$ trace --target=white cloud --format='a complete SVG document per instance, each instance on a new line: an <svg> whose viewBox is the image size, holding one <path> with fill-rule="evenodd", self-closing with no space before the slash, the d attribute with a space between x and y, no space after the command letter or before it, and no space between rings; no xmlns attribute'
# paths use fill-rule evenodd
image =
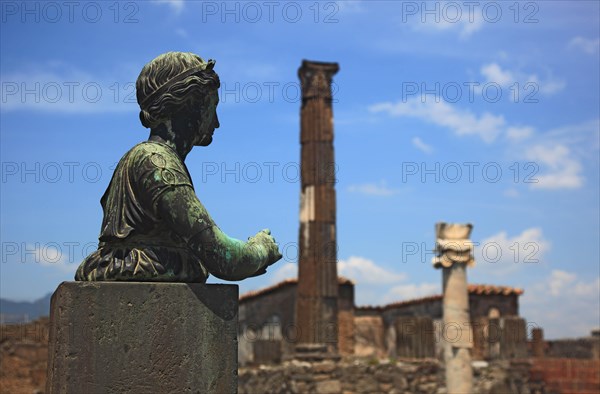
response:
<svg viewBox="0 0 600 394"><path fill-rule="evenodd" d="M33 261L45 267L52 268L64 273L74 273L78 267L78 264L69 261L69 257L60 247L57 243L58 248L50 244L43 244L45 245L37 244L28 244L26 250L29 251L33 251L31 257Z"/></svg>
<svg viewBox="0 0 600 394"><path fill-rule="evenodd" d="M413 137L411 141L414 146L418 149L427 154L431 154L433 152L433 148L429 145L425 143L418 137Z"/></svg>
<svg viewBox="0 0 600 394"><path fill-rule="evenodd" d="M580 278L576 273L560 270L553 270L548 274L527 288L525 293L521 298L521 314L533 325L541 326L544 330L546 338L553 338L580 337L589 335L591 329L596 328L600 325L600 277Z"/></svg>
<svg viewBox="0 0 600 394"><path fill-rule="evenodd" d="M46 69L23 67L26 70L0 76L2 83L2 112L23 110L59 113L98 113L131 111L138 112L135 96L135 85L133 81L129 82L111 78L94 76L84 71L59 63L48 63Z"/></svg>
<svg viewBox="0 0 600 394"><path fill-rule="evenodd" d="M538 168L530 168L534 171L529 171L527 176L530 181L530 188L540 190L578 189L585 184L584 163L588 163L590 167L597 166L600 135L600 119L594 120L558 127L535 136L535 130L527 125L516 128L509 128L506 135L510 143L522 142L517 148L517 155L523 159L532 162ZM528 141L527 145L522 144L523 141Z"/></svg>
<svg viewBox="0 0 600 394"><path fill-rule="evenodd" d="M525 175L531 189L546 190L575 189L582 187L585 180L583 162L597 163L600 135L600 119L559 127L536 136L536 129L528 125L509 126L503 116L486 113L479 115L466 110L462 110L444 101L437 102L434 96L429 95L421 98L413 98L395 103L386 102L373 104L367 109L372 113L383 113L396 117L415 117L427 122L448 128L457 135L477 135L484 141L488 143L494 142L499 134L506 137L504 141L511 144L506 147L521 160L527 160L538 166ZM413 145L427 153L430 147L416 137L412 139ZM368 191L365 187L364 192L376 193L375 185L369 185ZM529 141L529 144L522 147L524 141ZM504 77L503 71L497 70ZM492 70L489 75L497 72Z"/></svg>
<svg viewBox="0 0 600 394"><path fill-rule="evenodd" d="M413 15L412 10L406 9L405 20L413 25L413 28L418 31L443 32L454 31L458 32L460 38L463 39L469 38L472 34L478 31L483 27L484 21L482 13L475 12L471 13L454 2L438 2L429 4L421 3L424 8L420 8L415 2L417 13ZM428 14L424 13L426 9L432 11Z"/></svg>
<svg viewBox="0 0 600 394"><path fill-rule="evenodd" d="M337 265L338 275L346 277L354 281L358 286L365 285L378 285L396 283L400 282L406 279L406 275L401 273L397 273L389 271L381 267L371 260L363 257L352 256L347 259L338 261ZM289 262L282 265L270 275L271 283L277 283L286 279L298 278L298 264Z"/></svg>
<svg viewBox="0 0 600 394"><path fill-rule="evenodd" d="M573 293L578 296L587 297L600 297L600 276L595 281L589 282L577 282L573 288Z"/></svg>
<svg viewBox="0 0 600 394"><path fill-rule="evenodd" d="M569 43L569 48L575 48L581 50L586 53L592 55L599 52L600 46L600 38L592 39L585 38L580 36L576 36Z"/></svg>
<svg viewBox="0 0 600 394"><path fill-rule="evenodd" d="M356 305L381 305L386 302L391 301L397 301L398 297L409 298L414 298L430 292L429 286L418 286L414 289L412 284L405 288L401 286L396 289L393 285L406 281L407 277L404 273L400 273L388 270L375 263L374 261L363 257L355 256L351 256L347 259L338 260L337 267L338 275L352 280L355 284L355 301ZM298 265L295 263L287 263L282 265L275 271L271 275L270 279L271 283L277 283L287 279L297 278L298 274Z"/></svg>
<svg viewBox="0 0 600 394"><path fill-rule="evenodd" d="M277 283L287 279L297 278L298 274L298 264L289 262L279 266L279 268L275 272L270 275L270 279L272 283Z"/></svg>
<svg viewBox="0 0 600 394"><path fill-rule="evenodd" d="M479 281L485 281L495 276L505 276L512 275L519 270L533 268L539 268L540 263L543 263L545 253L547 253L551 246L550 242L545 239L541 229L536 227L523 230L520 234L510 237L506 231L502 231L487 238L482 240L475 248L475 255L476 265L472 271L475 278Z"/></svg>
<svg viewBox="0 0 600 394"><path fill-rule="evenodd" d="M440 293L439 285L430 283L412 284L406 284L408 278L406 274L389 270L377 264L372 260L362 257L352 256L347 259L338 261L338 274L354 281L355 285L355 305L382 305L391 302L416 298L432 294Z"/></svg>
<svg viewBox="0 0 600 394"><path fill-rule="evenodd" d="M517 126L515 127L508 127L506 131L506 135L508 139L512 142L520 142L533 136L535 132L535 128L528 126Z"/></svg>
<svg viewBox="0 0 600 394"><path fill-rule="evenodd" d="M359 286L366 284L378 285L394 283L402 281L406 279L406 275L401 273L395 273L387 270L377 265L374 261L362 257L352 256L345 260L338 261L338 274L350 278Z"/></svg>
<svg viewBox="0 0 600 394"><path fill-rule="evenodd" d="M581 187L584 182L584 178L582 174L582 166L567 146L562 144L556 144L542 143L533 146L527 149L525 154L527 159L539 164L544 165L547 169L544 173L533 175L538 182L531 184L531 187L537 189L573 189Z"/></svg>
<svg viewBox="0 0 600 394"><path fill-rule="evenodd" d="M573 124L559 127L552 129L546 133L545 138L551 138L566 144L580 143L587 147L591 147L597 151L600 147L599 143L600 141L600 118L599 118L588 121L582 122L578 124Z"/></svg>
<svg viewBox="0 0 600 394"><path fill-rule="evenodd" d="M352 185L348 186L347 190L350 192L373 196L378 196L387 197L398 194L401 190L391 188L387 186L387 181L383 180L378 183L371 183Z"/></svg>
<svg viewBox="0 0 600 394"><path fill-rule="evenodd" d="M547 95L552 95L564 89L567 83L563 80L557 79L549 72L544 80L536 74L528 74L518 71L512 71L507 69L503 69L499 64L494 62L482 66L480 70L481 74L485 77L485 83L494 83L499 85L504 88L508 88L507 93L508 100L522 100L526 98L534 99L537 92ZM477 90L481 91L482 86L476 86Z"/></svg>
<svg viewBox="0 0 600 394"><path fill-rule="evenodd" d="M336 19L335 15L338 11L348 13L362 13L366 11L366 9L364 6L364 1L360 0L346 1L348 0L338 0L334 2L336 4L337 8L325 5L328 3L323 4L326 9L327 13L332 21Z"/></svg>
<svg viewBox="0 0 600 394"><path fill-rule="evenodd" d="M504 195L508 197L515 198L519 197L520 194L519 193L515 188L509 188L504 191Z"/></svg>
<svg viewBox="0 0 600 394"><path fill-rule="evenodd" d="M552 296L560 296L576 279L576 274L564 271L558 270L553 270L549 279L548 280L548 285L549 291Z"/></svg>
<svg viewBox="0 0 600 394"><path fill-rule="evenodd" d="M432 283L425 282L418 284L404 284L395 286L390 289L383 298L383 302L386 303L408 300L418 298L434 295L441 294L441 287L439 283Z"/></svg>
<svg viewBox="0 0 600 394"><path fill-rule="evenodd" d="M153 0L152 3L159 4L166 4L176 13L174 14L179 14L183 11L185 4L184 0Z"/></svg>
<svg viewBox="0 0 600 394"><path fill-rule="evenodd" d="M481 67L481 74L485 76L488 82L493 82L497 83L502 86L507 86L511 84L515 79L513 75L510 71L506 70L502 70L500 66L496 63L491 63Z"/></svg>
<svg viewBox="0 0 600 394"><path fill-rule="evenodd" d="M391 116L406 116L415 117L431 123L451 129L455 134L460 136L467 135L475 135L480 137L484 142L489 143L493 142L502 131L506 123L503 116L496 116L487 112L484 113L480 116L475 115L468 110L461 110L443 101L436 102L436 97L429 95L423 100L420 98L413 98L395 103L386 102L373 105L369 107L369 111L376 113L383 112Z"/></svg>
<svg viewBox="0 0 600 394"><path fill-rule="evenodd" d="M448 128L457 135L478 135L484 142L491 143L501 134L505 136L504 142L511 143L507 146L511 155L515 155L520 159L529 161L527 174L523 173L531 189L546 190L575 189L582 187L585 181L583 161L597 165L600 129L600 119L556 128L536 136L536 129L528 125L511 126L507 124L503 116L486 113L479 115L466 110L462 110L444 101L437 102L434 96L429 95L421 98L413 98L395 103L385 102L372 105L367 109L372 113L385 113L390 116L405 117L415 117L427 122ZM412 143L418 147L423 142L415 138ZM523 141L529 141L528 145L523 146ZM426 151L427 146L421 146ZM518 147L515 143L522 143Z"/></svg>
<svg viewBox="0 0 600 394"><path fill-rule="evenodd" d="M528 78L524 84L529 83L533 83L539 90L541 94L551 95L558 92L562 90L566 87L566 82L562 80L558 80L551 76L548 76L545 80L541 80L536 74L531 74ZM528 94L529 91L526 87L523 92L524 94Z"/></svg>
<svg viewBox="0 0 600 394"><path fill-rule="evenodd" d="M476 32L480 30L483 26L483 16L475 12L473 15L474 16L472 22L467 19L462 23L462 26L459 37L463 38L467 38Z"/></svg>

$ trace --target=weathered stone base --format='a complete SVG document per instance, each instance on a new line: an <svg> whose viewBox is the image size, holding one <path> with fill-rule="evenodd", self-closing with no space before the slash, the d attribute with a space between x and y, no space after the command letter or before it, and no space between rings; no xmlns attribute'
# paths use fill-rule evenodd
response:
<svg viewBox="0 0 600 394"><path fill-rule="evenodd" d="M264 394L280 394L289 393L308 394L312 393L321 394L396 394L413 393L448 394L445 384L444 369L437 360L404 361L344 358L339 362L328 361L310 362L294 360L275 366L263 366L251 368L241 368L239 374L239 394L266 393ZM490 364L479 362L474 371L473 392L482 394L529 393L528 382L529 364L516 364L505 362Z"/></svg>
<svg viewBox="0 0 600 394"><path fill-rule="evenodd" d="M235 393L237 388L237 331L238 287L234 285L213 285L174 283L127 282L63 282L53 294L51 305L47 393Z"/></svg>

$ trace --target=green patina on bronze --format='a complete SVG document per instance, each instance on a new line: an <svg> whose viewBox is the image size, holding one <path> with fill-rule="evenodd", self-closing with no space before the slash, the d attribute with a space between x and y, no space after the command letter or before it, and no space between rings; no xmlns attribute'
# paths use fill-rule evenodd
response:
<svg viewBox="0 0 600 394"><path fill-rule="evenodd" d="M267 267L282 257L269 230L262 230L246 242L229 237L220 230L196 195L190 175L184 162L187 155L194 146L207 146L211 143L214 130L220 126L217 115L219 77L213 70L214 60L205 61L192 53L170 52L155 58L143 68L136 82L137 99L141 109L140 118L143 125L151 130L149 139L135 146L122 157L101 200L104 214L99 240L99 248L83 261L76 272L75 279L79 281L132 281L205 282L209 274L227 280L239 280L265 273Z"/></svg>

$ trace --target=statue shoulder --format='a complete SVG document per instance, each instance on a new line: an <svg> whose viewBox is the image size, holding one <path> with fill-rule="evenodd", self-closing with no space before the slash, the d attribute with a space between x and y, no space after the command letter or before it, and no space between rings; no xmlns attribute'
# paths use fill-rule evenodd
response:
<svg viewBox="0 0 600 394"><path fill-rule="evenodd" d="M131 164L130 168L136 173L132 175L149 189L163 189L167 186L187 185L193 187L190 175L184 163L173 149L167 145L159 142L147 141L137 145L130 150Z"/></svg>
<svg viewBox="0 0 600 394"><path fill-rule="evenodd" d="M160 142L152 141L144 141L139 143L129 150L128 154L143 156L146 156L154 154L159 154L164 156L173 157L179 159L178 155L172 148L165 144Z"/></svg>
<svg viewBox="0 0 600 394"><path fill-rule="evenodd" d="M145 141L136 145L127 152L123 158L125 161L129 162L129 167L137 167L140 171L143 167L164 169L165 168L173 169L179 171L187 172L185 165L175 151L167 145L162 143L151 141Z"/></svg>

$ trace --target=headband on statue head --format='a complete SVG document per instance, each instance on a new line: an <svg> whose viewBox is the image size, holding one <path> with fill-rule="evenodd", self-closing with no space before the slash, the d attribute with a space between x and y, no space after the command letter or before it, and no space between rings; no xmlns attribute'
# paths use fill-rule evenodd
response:
<svg viewBox="0 0 600 394"><path fill-rule="evenodd" d="M149 103L157 97L164 93L171 86L175 83L181 81L190 76L198 72L208 70L212 70L215 64L214 60L210 59L208 62L196 67L187 70L181 73L170 79L149 95L140 103L140 107L143 108Z"/></svg>

